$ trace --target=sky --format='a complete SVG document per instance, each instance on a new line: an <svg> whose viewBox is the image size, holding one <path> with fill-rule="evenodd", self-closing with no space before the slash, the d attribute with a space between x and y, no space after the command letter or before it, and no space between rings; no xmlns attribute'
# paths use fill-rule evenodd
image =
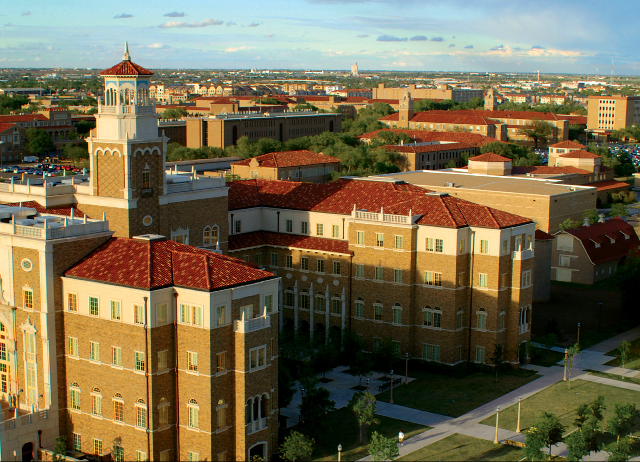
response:
<svg viewBox="0 0 640 462"><path fill-rule="evenodd" d="M191 0L187 2L159 0L141 2L136 0L83 1L22 0L0 11L0 67L56 67L107 68L121 60L124 42L128 41L133 61L147 68L262 69L348 69L356 61L361 70L511 72L572 73L610 75L613 56L616 75L640 75L640 30L636 20L640 7L638 0L400 0L249 0L217 1Z"/></svg>

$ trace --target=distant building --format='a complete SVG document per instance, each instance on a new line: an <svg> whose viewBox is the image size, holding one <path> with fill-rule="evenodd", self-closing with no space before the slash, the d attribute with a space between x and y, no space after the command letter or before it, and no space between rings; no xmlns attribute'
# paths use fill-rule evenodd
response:
<svg viewBox="0 0 640 462"><path fill-rule="evenodd" d="M2 162L17 162L21 160L24 153L26 140L25 129L14 123L0 123L0 150Z"/></svg>
<svg viewBox="0 0 640 462"><path fill-rule="evenodd" d="M619 130L635 124L640 124L640 96L589 96L588 103L587 129L596 134L605 135L614 130Z"/></svg>
<svg viewBox="0 0 640 462"><path fill-rule="evenodd" d="M239 176L243 179L255 178L277 180L294 180L307 182L322 183L329 181L331 172L340 170L340 159L322 154L306 150L289 151L269 153L249 159L242 160L231 164L231 173Z"/></svg>
<svg viewBox="0 0 640 462"><path fill-rule="evenodd" d="M418 88L413 83L407 87L386 88L384 84L379 84L377 88L375 86L372 90L372 99L401 99L405 91L408 91L410 95L413 99L449 99L460 103L468 102L474 98L484 98L484 91L481 89L453 88L446 84L439 85L438 88Z"/></svg>
<svg viewBox="0 0 640 462"><path fill-rule="evenodd" d="M356 61L351 67L351 76L359 76L358 67L358 65Z"/></svg>

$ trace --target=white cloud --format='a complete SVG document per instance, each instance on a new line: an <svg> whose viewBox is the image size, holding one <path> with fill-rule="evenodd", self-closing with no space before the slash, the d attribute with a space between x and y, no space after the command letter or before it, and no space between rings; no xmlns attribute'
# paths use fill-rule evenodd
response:
<svg viewBox="0 0 640 462"><path fill-rule="evenodd" d="M224 52L229 53L245 50L250 50L254 48L254 47L243 46L241 47L228 47L228 48L224 50Z"/></svg>
<svg viewBox="0 0 640 462"><path fill-rule="evenodd" d="M164 49L169 48L169 46L162 43L157 42L146 46L148 47L146 48L153 49Z"/></svg>
<svg viewBox="0 0 640 462"><path fill-rule="evenodd" d="M215 19L206 19L201 22L192 22L188 23L184 21L170 21L157 27L161 28L201 28L211 26L215 26L224 24L224 21L219 20Z"/></svg>

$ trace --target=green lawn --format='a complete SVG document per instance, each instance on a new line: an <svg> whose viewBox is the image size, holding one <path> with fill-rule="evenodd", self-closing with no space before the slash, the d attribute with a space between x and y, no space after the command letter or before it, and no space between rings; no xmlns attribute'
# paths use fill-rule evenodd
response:
<svg viewBox="0 0 640 462"><path fill-rule="evenodd" d="M611 416L614 402L625 403L630 402L640 406L640 395L637 391L624 389L607 385L580 380L574 380L569 390L566 382L559 382L522 401L521 406L521 429L528 428L537 420L542 410L546 410L552 412L558 416L568 432L575 427L573 423L576 408L581 404L591 402L599 395L605 396L605 404L608 408L605 412L605 420ZM517 423L517 413L518 405L514 404L508 408L500 411L499 427L505 429L515 431ZM479 423L495 426L495 414Z"/></svg>
<svg viewBox="0 0 640 462"><path fill-rule="evenodd" d="M560 361L564 360L564 353L559 352L552 350L548 350L544 348L535 348L536 351L534 355L532 350L530 365L532 364L544 367L550 367L556 365Z"/></svg>
<svg viewBox="0 0 640 462"><path fill-rule="evenodd" d="M630 369L640 370L640 338L631 342L630 351L629 357L625 363L624 367ZM619 352L617 348L607 353L607 355L612 356L616 357L605 364L605 365L617 367L622 365L622 364L618 356Z"/></svg>
<svg viewBox="0 0 640 462"><path fill-rule="evenodd" d="M448 416L457 417L501 396L537 378L534 371L515 370L500 374L496 383L494 373L477 372L465 377L454 377L447 375L422 372L417 371L409 374L417 379L407 385L402 385L394 389L394 404L422 410ZM379 401L389 402L390 391L387 391L376 396Z"/></svg>
<svg viewBox="0 0 640 462"><path fill-rule="evenodd" d="M396 460L403 461L489 461L517 461L523 457L523 453L522 449L516 447L504 445L495 445L493 442L456 433Z"/></svg>
<svg viewBox="0 0 640 462"><path fill-rule="evenodd" d="M634 377L627 377L623 380L621 375L606 373L589 369L584 370L592 375L605 378L621 381L627 383L631 383L640 385L640 378Z"/></svg>
<svg viewBox="0 0 640 462"><path fill-rule="evenodd" d="M337 461L337 448L340 443L343 447L342 454L342 460L346 461L357 460L368 455L368 438L364 445L360 445L358 441L359 435L359 428L354 413L346 408L342 408L328 414L323 420L315 438L315 450L312 459L323 461ZM375 430L387 437L394 438L401 431L405 434L405 438L410 438L431 428L416 424L382 416L376 416L380 421L379 425L371 426L368 430L368 437ZM308 431L300 428L296 425L281 434L281 439L291 431L298 431L308 436Z"/></svg>

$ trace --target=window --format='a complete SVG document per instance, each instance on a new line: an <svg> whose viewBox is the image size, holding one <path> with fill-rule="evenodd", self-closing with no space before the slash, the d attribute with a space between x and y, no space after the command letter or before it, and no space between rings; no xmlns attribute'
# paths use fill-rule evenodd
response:
<svg viewBox="0 0 640 462"><path fill-rule="evenodd" d="M270 256L270 265L273 266L277 267L278 265L278 254L276 253L271 253Z"/></svg>
<svg viewBox="0 0 640 462"><path fill-rule="evenodd" d="M216 320L217 326L222 326L226 324L226 305L216 306Z"/></svg>
<svg viewBox="0 0 640 462"><path fill-rule="evenodd" d="M150 173L149 171L146 171L142 172L142 188L145 189L149 189L150 187Z"/></svg>
<svg viewBox="0 0 640 462"><path fill-rule="evenodd" d="M382 233L376 233L376 247L381 248L385 247L384 246L384 234Z"/></svg>
<svg viewBox="0 0 640 462"><path fill-rule="evenodd" d="M442 253L443 251L443 239L435 239L435 252L439 252Z"/></svg>
<svg viewBox="0 0 640 462"><path fill-rule="evenodd" d="M308 293L304 288L300 294L299 304L299 308L308 310L309 308L309 295Z"/></svg>
<svg viewBox="0 0 640 462"><path fill-rule="evenodd" d="M69 312L77 312L77 294L73 293L69 293L67 298L68 302L67 307Z"/></svg>
<svg viewBox="0 0 640 462"><path fill-rule="evenodd" d="M148 461L147 454L146 452L140 451L138 449L137 454L137 461L139 462L143 462Z"/></svg>
<svg viewBox="0 0 640 462"><path fill-rule="evenodd" d="M33 291L29 289L25 289L24 291L23 289L23 298L24 308L27 309L33 309Z"/></svg>
<svg viewBox="0 0 640 462"><path fill-rule="evenodd" d="M198 354L195 352L187 352L188 366L188 371L197 372L198 370Z"/></svg>
<svg viewBox="0 0 640 462"><path fill-rule="evenodd" d="M456 328L458 329L463 328L463 311L458 311L456 314Z"/></svg>
<svg viewBox="0 0 640 462"><path fill-rule="evenodd" d="M256 254L256 263L258 267L261 267L262 265L262 254Z"/></svg>
<svg viewBox="0 0 640 462"><path fill-rule="evenodd" d="M306 271L308 271L309 267L309 258L307 257L301 257L301 270Z"/></svg>
<svg viewBox="0 0 640 462"><path fill-rule="evenodd" d="M142 399L138 399L136 405L136 426L142 428L146 428L146 405L145 405L143 400Z"/></svg>
<svg viewBox="0 0 640 462"><path fill-rule="evenodd" d="M73 449L76 451L80 451L82 450L81 443L81 435L76 433L73 433Z"/></svg>
<svg viewBox="0 0 640 462"><path fill-rule="evenodd" d="M121 301L111 300L111 319L114 320L121 320Z"/></svg>
<svg viewBox="0 0 640 462"><path fill-rule="evenodd" d="M339 238L339 225L332 225L332 237L335 238Z"/></svg>
<svg viewBox="0 0 640 462"><path fill-rule="evenodd" d="M226 405L223 399L218 401L218 406L216 409L216 417L217 429L222 429L226 428Z"/></svg>
<svg viewBox="0 0 640 462"><path fill-rule="evenodd" d="M141 352L134 352L135 356L135 370L138 371L145 371L145 353Z"/></svg>
<svg viewBox="0 0 640 462"><path fill-rule="evenodd" d="M293 220L287 219L285 223L286 223L286 232L291 233L293 232Z"/></svg>
<svg viewBox="0 0 640 462"><path fill-rule="evenodd" d="M531 310L531 306L525 306L520 308L519 317L519 333L524 333L529 331L529 327Z"/></svg>
<svg viewBox="0 0 640 462"><path fill-rule="evenodd" d="M159 423L159 427L161 428L169 425L169 404L166 399L167 398L162 398L158 407Z"/></svg>
<svg viewBox="0 0 640 462"><path fill-rule="evenodd" d="M531 286L531 276L532 272L531 270L527 270L522 272L522 288L525 288Z"/></svg>
<svg viewBox="0 0 640 462"><path fill-rule="evenodd" d="M319 236L323 236L324 234L324 227L322 223L317 223L316 226L316 235Z"/></svg>
<svg viewBox="0 0 640 462"><path fill-rule="evenodd" d="M519 236L515 236L514 241L514 250L517 251L522 251L523 237L522 235L517 235Z"/></svg>
<svg viewBox="0 0 640 462"><path fill-rule="evenodd" d="M113 448L113 461L116 462L124 462L124 449L123 447L118 445L114 445Z"/></svg>
<svg viewBox="0 0 640 462"><path fill-rule="evenodd" d="M250 371L258 369L264 367L266 364L266 346L262 346L260 347L254 348L250 350Z"/></svg>
<svg viewBox="0 0 640 462"><path fill-rule="evenodd" d="M478 346L477 348L476 346L476 362L480 363L484 363L485 361L485 348L483 347Z"/></svg>
<svg viewBox="0 0 640 462"><path fill-rule="evenodd" d="M69 355L75 357L79 357L79 349L78 338L70 337L69 338Z"/></svg>
<svg viewBox="0 0 640 462"><path fill-rule="evenodd" d="M80 389L76 388L71 388L71 408L74 410L81 410L80 391Z"/></svg>
<svg viewBox="0 0 640 462"><path fill-rule="evenodd" d="M308 222L304 221L302 221L301 224L301 234L309 234L308 227Z"/></svg>
<svg viewBox="0 0 640 462"><path fill-rule="evenodd" d="M364 231L358 231L356 232L357 236L357 244L360 245L364 245L365 243L365 235Z"/></svg>
<svg viewBox="0 0 640 462"><path fill-rule="evenodd" d="M426 285L437 286L442 286L442 273L429 271L425 271L425 283Z"/></svg>
<svg viewBox="0 0 640 462"><path fill-rule="evenodd" d="M161 304L156 306L156 320L158 325L162 325L167 324L167 305L165 304Z"/></svg>
<svg viewBox="0 0 640 462"><path fill-rule="evenodd" d="M356 273L355 277L358 278L364 278L364 265L362 264L356 264Z"/></svg>
<svg viewBox="0 0 640 462"><path fill-rule="evenodd" d="M403 249L403 236L397 235L395 237L395 249Z"/></svg>
<svg viewBox="0 0 640 462"><path fill-rule="evenodd" d="M383 267L375 267L375 279L378 280L383 280Z"/></svg>
<svg viewBox="0 0 640 462"><path fill-rule="evenodd" d="M218 373L225 372L226 370L226 352L216 353L216 372Z"/></svg>
<svg viewBox="0 0 640 462"><path fill-rule="evenodd" d="M202 307L196 306L192 306L192 324L195 326L202 326Z"/></svg>
<svg viewBox="0 0 640 462"><path fill-rule="evenodd" d="M402 270L400 269L394 269L394 282L397 283L402 283Z"/></svg>
<svg viewBox="0 0 640 462"><path fill-rule="evenodd" d="M433 361L440 362L440 345L423 344L422 355L422 359L428 361Z"/></svg>
<svg viewBox="0 0 640 462"><path fill-rule="evenodd" d="M103 444L102 440L94 439L93 440L93 454L96 455L101 455L103 450Z"/></svg>
<svg viewBox="0 0 640 462"><path fill-rule="evenodd" d="M485 330L486 328L486 323L487 313L483 310L485 309L480 309L480 310L477 314L477 329L481 330Z"/></svg>
<svg viewBox="0 0 640 462"><path fill-rule="evenodd" d="M464 239L460 239L459 244L459 253L465 253L466 249L466 240L463 238Z"/></svg>
<svg viewBox="0 0 640 462"><path fill-rule="evenodd" d="M90 342L90 360L95 361L100 361L100 344L96 342Z"/></svg>
<svg viewBox="0 0 640 462"><path fill-rule="evenodd" d="M396 324L401 324L401 320L402 308L397 305L392 308L393 316L393 323Z"/></svg>
<svg viewBox="0 0 640 462"><path fill-rule="evenodd" d="M488 286L488 275L485 273L479 273L478 276L478 287L485 288L489 287Z"/></svg>
<svg viewBox="0 0 640 462"><path fill-rule="evenodd" d="M135 304L133 305L134 317L134 324L138 324L140 325L144 324L144 309L142 305Z"/></svg>
<svg viewBox="0 0 640 462"><path fill-rule="evenodd" d="M92 415L99 416L103 415L102 414L102 397L100 393L100 389L94 388L91 394L92 402Z"/></svg>
<svg viewBox="0 0 640 462"><path fill-rule="evenodd" d="M284 294L284 306L291 307L295 306L294 305L294 292L292 287L287 287Z"/></svg>
<svg viewBox="0 0 640 462"><path fill-rule="evenodd" d="M341 273L341 263L337 261L334 261L333 264L333 274L336 275L340 275Z"/></svg>
<svg viewBox="0 0 640 462"><path fill-rule="evenodd" d="M189 461L192 462L197 462L200 460L199 453L191 451L189 451Z"/></svg>
<svg viewBox="0 0 640 462"><path fill-rule="evenodd" d="M434 243L434 239L432 238L426 238L426 251L431 251L432 253L435 249Z"/></svg>
<svg viewBox="0 0 640 462"><path fill-rule="evenodd" d="M501 312L498 316L498 328L501 329L505 329L506 325L506 316L505 312Z"/></svg>
<svg viewBox="0 0 640 462"><path fill-rule="evenodd" d="M93 316L97 316L99 315L99 311L98 298L96 297L89 297L89 314Z"/></svg>
<svg viewBox="0 0 640 462"><path fill-rule="evenodd" d="M480 253L483 254L488 254L489 252L489 241L487 240L481 240L480 243Z"/></svg>
<svg viewBox="0 0 640 462"><path fill-rule="evenodd" d="M318 294L317 296L316 294L315 309L317 311L324 312L327 310L326 307L326 302L325 298L322 294Z"/></svg>
<svg viewBox="0 0 640 462"><path fill-rule="evenodd" d="M322 259L317 259L317 272L325 273L324 272L324 265L325 261Z"/></svg>
<svg viewBox="0 0 640 462"><path fill-rule="evenodd" d="M331 302L331 313L334 314L341 314L341 300L340 295L336 294L332 297Z"/></svg>
<svg viewBox="0 0 640 462"><path fill-rule="evenodd" d="M241 220L236 220L235 223L235 233L241 233L242 226L241 225Z"/></svg>
<svg viewBox="0 0 640 462"><path fill-rule="evenodd" d="M355 316L359 318L363 318L364 317L363 312L364 314L364 302L360 299L358 299L355 303L356 308L356 312Z"/></svg>
<svg viewBox="0 0 640 462"><path fill-rule="evenodd" d="M292 256L290 255L285 255L285 267L288 268L293 268L292 260Z"/></svg>
<svg viewBox="0 0 640 462"><path fill-rule="evenodd" d="M509 241L507 240L503 240L502 243L502 253L503 255L508 253L508 249Z"/></svg>
<svg viewBox="0 0 640 462"><path fill-rule="evenodd" d="M163 351L158 351L158 372L167 370L168 366L168 350L161 350Z"/></svg>
<svg viewBox="0 0 640 462"><path fill-rule="evenodd" d="M116 394L114 397L113 406L114 404L114 421L119 422L124 422L123 417L123 413L124 403L120 395Z"/></svg>
<svg viewBox="0 0 640 462"><path fill-rule="evenodd" d="M437 306L433 309L427 305L423 311L423 325L428 327L441 328L441 323L442 313Z"/></svg>
<svg viewBox="0 0 640 462"><path fill-rule="evenodd" d="M374 304L374 320L378 321L382 321L382 312L383 308L381 304Z"/></svg>

